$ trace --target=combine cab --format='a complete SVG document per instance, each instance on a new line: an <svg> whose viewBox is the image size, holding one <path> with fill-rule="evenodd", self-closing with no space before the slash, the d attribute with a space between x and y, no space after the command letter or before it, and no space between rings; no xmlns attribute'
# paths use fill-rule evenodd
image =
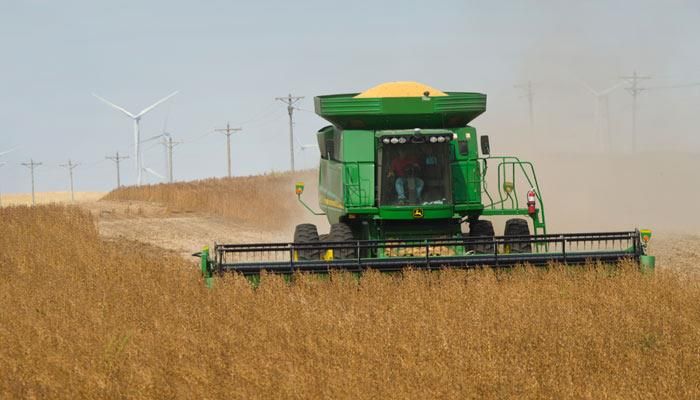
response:
<svg viewBox="0 0 700 400"><path fill-rule="evenodd" d="M588 262L616 263L622 260L632 260L653 268L654 258L646 255L646 244L651 235L649 231L598 233L549 234L546 228L544 203L533 165L514 156L491 156L488 136L479 136L470 122L486 110L486 95L478 93L446 92L432 97L428 87L410 95L370 97L359 93L315 97L315 113L332 123L317 133L320 154L319 177L319 213L302 201L303 183L297 183L296 193L301 203L312 213L326 215L331 225L329 233L321 235L313 224L297 225L292 243L256 244L217 244L212 251L199 252L205 276L230 271L256 276L262 271L286 274L297 272L327 273L332 270L359 272L369 269L397 271L407 267L431 269L485 266L503 267L526 263L541 265L552 263L580 264ZM505 220L501 235L496 235L492 220ZM405 82L381 86L400 92ZM411 82L412 91L421 86Z"/></svg>

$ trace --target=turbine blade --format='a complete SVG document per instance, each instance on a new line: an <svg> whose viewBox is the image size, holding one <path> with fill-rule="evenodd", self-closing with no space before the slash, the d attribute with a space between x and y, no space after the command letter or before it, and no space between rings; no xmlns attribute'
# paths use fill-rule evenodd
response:
<svg viewBox="0 0 700 400"><path fill-rule="evenodd" d="M577 79L578 83L595 96L599 96L601 94L598 92L581 79Z"/></svg>
<svg viewBox="0 0 700 400"><path fill-rule="evenodd" d="M146 108L136 115L136 118L140 117L144 115L156 107L169 99L174 96L180 91L178 90L163 98L157 101L157 102Z"/></svg>
<svg viewBox="0 0 700 400"><path fill-rule="evenodd" d="M103 102L112 107L124 113L131 118L135 118L137 117L125 109L112 103L109 101L101 97L94 93L92 95Z"/></svg>
<svg viewBox="0 0 700 400"><path fill-rule="evenodd" d="M159 178L164 180L165 178L165 177L161 175L152 169L148 167L144 167L143 170Z"/></svg>
<svg viewBox="0 0 700 400"><path fill-rule="evenodd" d="M6 154L10 153L17 149L19 147L15 147L11 149L3 152L0 152L0 156L2 156Z"/></svg>
<svg viewBox="0 0 700 400"><path fill-rule="evenodd" d="M599 95L601 96L606 95L617 89L626 83L625 81L619 81L619 82L608 88L601 91Z"/></svg>

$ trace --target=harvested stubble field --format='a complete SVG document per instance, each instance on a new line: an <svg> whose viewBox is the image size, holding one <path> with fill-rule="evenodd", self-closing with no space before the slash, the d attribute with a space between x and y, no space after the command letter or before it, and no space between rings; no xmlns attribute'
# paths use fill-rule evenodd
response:
<svg viewBox="0 0 700 400"><path fill-rule="evenodd" d="M300 275L292 285L266 276L255 290L242 278L233 276L218 280L212 290L205 289L195 268L178 255L132 241L100 239L92 216L76 207L53 206L0 208L0 398L568 398L700 398L700 279L696 273L663 268L652 275L641 275L631 265L612 271L601 267L536 269L456 271L433 273L407 272L401 277L368 273L359 282L346 275L334 275L329 282Z"/></svg>

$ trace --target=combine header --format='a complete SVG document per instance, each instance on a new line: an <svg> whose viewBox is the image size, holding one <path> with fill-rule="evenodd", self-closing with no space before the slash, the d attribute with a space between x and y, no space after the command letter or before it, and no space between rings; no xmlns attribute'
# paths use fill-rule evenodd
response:
<svg viewBox="0 0 700 400"><path fill-rule="evenodd" d="M378 86L364 93L321 96L315 98L315 113L332 123L317 133L320 154L318 198L322 212L316 212L302 200L303 182L296 185L298 199L311 213L326 215L331 225L329 234L320 235L314 224L301 224L295 228L293 243L250 244L219 244L196 255L201 257L203 274L207 277L229 271L255 277L263 270L273 273L290 274L296 272L327 273L333 270L360 272L369 269L391 272L410 267L418 269L467 268L482 266L507 267L522 264L545 265L551 263L582 264L588 262L614 263L630 259L652 269L655 259L645 253L652 232L634 230L625 232L548 234L546 228L543 198L533 165L514 156L491 156L488 136L479 137L470 122L486 110L485 94L464 92L442 92L413 82L397 82ZM503 234L497 237L491 219L506 219Z"/></svg>

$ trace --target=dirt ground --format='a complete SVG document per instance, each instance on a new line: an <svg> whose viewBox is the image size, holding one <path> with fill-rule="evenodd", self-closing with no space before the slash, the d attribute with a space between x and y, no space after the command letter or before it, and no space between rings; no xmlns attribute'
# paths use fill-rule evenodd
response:
<svg viewBox="0 0 700 400"><path fill-rule="evenodd" d="M245 243L281 241L286 242L290 240L290 234L285 231L276 232L262 231L253 226L239 224L225 218L203 214L189 213L175 213L167 211L165 207L156 204L145 202L96 201L80 204L97 217L100 234L107 238L124 238L144 242L175 251L187 257L204 246L216 243Z"/></svg>

